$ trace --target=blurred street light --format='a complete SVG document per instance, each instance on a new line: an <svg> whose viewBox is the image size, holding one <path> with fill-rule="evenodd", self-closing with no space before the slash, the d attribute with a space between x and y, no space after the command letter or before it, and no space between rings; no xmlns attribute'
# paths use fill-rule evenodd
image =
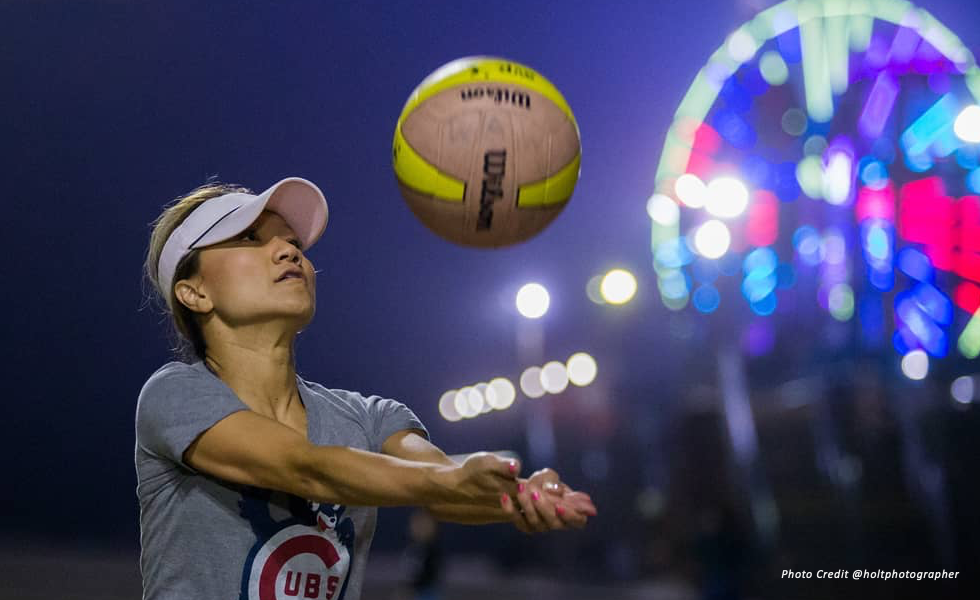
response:
<svg viewBox="0 0 980 600"><path fill-rule="evenodd" d="M709 220L700 226L697 230L694 237L694 244L698 253L707 258L712 259L716 259L722 256L728 251L731 241L731 236L729 231L725 224L718 220Z"/></svg>
<svg viewBox="0 0 980 600"><path fill-rule="evenodd" d="M623 269L613 269L606 274L602 279L600 285L600 292L602 297L605 302L618 305L628 303L634 296L637 289L637 282L634 276L630 272Z"/></svg>
<svg viewBox="0 0 980 600"><path fill-rule="evenodd" d="M550 297L547 290L541 285L537 283L529 283L520 288L516 297L516 306L521 315L530 319L537 319L544 315L547 311L550 305Z"/></svg>
<svg viewBox="0 0 980 600"><path fill-rule="evenodd" d="M566 364L569 380L573 384L577 386L585 386L590 384L595 378L597 374L597 366L596 362L592 356L582 351L571 356L568 360Z"/></svg>

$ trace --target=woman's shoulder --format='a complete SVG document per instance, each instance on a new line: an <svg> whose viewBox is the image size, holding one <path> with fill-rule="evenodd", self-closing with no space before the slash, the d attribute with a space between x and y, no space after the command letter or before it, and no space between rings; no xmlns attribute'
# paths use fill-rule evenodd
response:
<svg viewBox="0 0 980 600"><path fill-rule="evenodd" d="M203 362L190 363L179 361L170 361L159 367L150 377L165 376L180 373L192 373L198 371L197 367L203 366Z"/></svg>
<svg viewBox="0 0 980 600"><path fill-rule="evenodd" d="M177 361L172 361L164 364L151 374L143 385L139 395L141 400L159 396L168 396L175 391L181 391L191 388L197 389L214 387L214 393L219 393L222 387L219 380L210 375L202 362L188 363Z"/></svg>
<svg viewBox="0 0 980 600"><path fill-rule="evenodd" d="M321 400L329 402L341 402L346 404L365 405L367 399L360 392L336 388L330 388L320 383L306 379L297 375L298 381L308 389L316 397Z"/></svg>
<svg viewBox="0 0 980 600"><path fill-rule="evenodd" d="M166 380L170 381L182 379L196 379L206 375L207 372L203 365L203 362L189 363L178 361L170 361L161 366L149 376L144 387L150 384Z"/></svg>
<svg viewBox="0 0 980 600"><path fill-rule="evenodd" d="M356 391L337 388L329 388L317 382L309 381L299 376L299 380L315 398L334 406L344 406L357 411L373 414L394 410L405 405L396 400L373 394L369 395Z"/></svg>

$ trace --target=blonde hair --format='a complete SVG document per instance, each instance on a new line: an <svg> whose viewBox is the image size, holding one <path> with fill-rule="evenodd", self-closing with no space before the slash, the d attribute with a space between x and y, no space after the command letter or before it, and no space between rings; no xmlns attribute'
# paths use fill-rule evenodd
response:
<svg viewBox="0 0 980 600"><path fill-rule="evenodd" d="M171 332L174 344L172 350L178 358L186 361L205 360L206 344L197 315L177 300L173 288L163 291L159 278L158 267L160 255L167 240L176 228L197 208L207 200L230 193L252 193L250 189L237 185L211 181L176 199L164 206L163 212L150 224L152 230L143 270L144 280L151 287L147 298L158 305L163 315L170 318ZM194 249L182 258L176 267L172 284L198 273L200 250Z"/></svg>

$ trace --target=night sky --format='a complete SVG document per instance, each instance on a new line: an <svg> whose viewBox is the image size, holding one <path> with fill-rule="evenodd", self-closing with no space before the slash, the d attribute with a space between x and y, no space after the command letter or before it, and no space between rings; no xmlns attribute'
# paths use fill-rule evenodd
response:
<svg viewBox="0 0 980 600"><path fill-rule="evenodd" d="M653 191L655 169L673 113L697 71L737 26L773 3L760 0L649 1L347 2L0 0L0 61L4 80L2 137L6 230L14 235L4 266L4 377L9 405L2 422L6 479L0 535L41 535L136 544L138 510L133 462L135 401L149 374L170 359L164 319L146 304L140 276L152 221L165 203L214 177L260 191L287 175L317 182L329 200L330 221L324 236L307 255L319 271L316 320L298 338L298 372L325 385L397 398L412 407L429 427L435 442L450 453L511 446L522 434L523 421L516 409L454 424L440 419L435 404L443 391L503 374L515 381L521 370L515 340L519 317L512 302L519 285L536 280L550 289L553 306L544 320L546 360L562 360L582 349L597 357L602 388L615 396L620 420L647 413L713 368L697 361L698 352L671 337L652 271L646 201ZM486 250L458 247L433 235L416 220L400 197L389 159L394 123L410 91L431 71L450 60L469 55L498 55L529 65L550 79L569 101L581 130L583 159L579 185L563 214L537 238L507 249ZM597 306L585 297L587 279L614 267L629 268L639 279L638 297L625 307ZM957 33L968 48L980 48L980 3L960 0L931 0L918 3Z"/></svg>

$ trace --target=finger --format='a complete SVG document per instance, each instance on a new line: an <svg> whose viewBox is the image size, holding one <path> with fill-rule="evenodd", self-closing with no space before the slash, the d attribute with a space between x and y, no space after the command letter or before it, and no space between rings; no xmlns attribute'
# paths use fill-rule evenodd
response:
<svg viewBox="0 0 980 600"><path fill-rule="evenodd" d="M475 460L478 471L487 472L504 479L516 479L520 471L521 464L517 459L503 458L488 452L482 452L471 455L471 460Z"/></svg>
<svg viewBox="0 0 980 600"><path fill-rule="evenodd" d="M597 516L597 512L592 507L579 505L562 500L561 503L564 508L576 516L575 518L581 517L585 518Z"/></svg>
<svg viewBox="0 0 980 600"><path fill-rule="evenodd" d="M503 495L501 499L501 505L505 513L509 516L511 521L517 529L526 534L534 533L524 516L523 511L517 503L508 495Z"/></svg>
<svg viewBox="0 0 980 600"><path fill-rule="evenodd" d="M515 498L518 494L519 484L517 481L507 480L500 480L498 477L494 482L494 491L508 495Z"/></svg>
<svg viewBox="0 0 980 600"><path fill-rule="evenodd" d="M548 501L544 495L537 490L532 490L530 496L531 504L534 508L534 513L537 517L539 522L539 531L549 531L555 529L564 529L564 525L555 513L554 503ZM524 513L526 517L528 513L525 509Z"/></svg>
<svg viewBox="0 0 980 600"><path fill-rule="evenodd" d="M572 489L564 483L560 483L560 488L564 494L569 495L574 495L581 498L584 498L591 502L592 501L591 497L588 493L581 491Z"/></svg>
<svg viewBox="0 0 980 600"><path fill-rule="evenodd" d="M532 474L532 478L541 479L545 481L558 483L560 482L560 478L557 472L550 468L544 468L539 470Z"/></svg>
<svg viewBox="0 0 980 600"><path fill-rule="evenodd" d="M583 507L587 507L594 511L596 508L594 503L586 496L579 495L575 494L570 494L563 496L563 499L573 503L578 506Z"/></svg>
<svg viewBox="0 0 980 600"><path fill-rule="evenodd" d="M563 503L569 504L575 507L582 512L586 512L592 516L596 516L597 510L594 504L588 496L589 495L577 492L572 492L574 493L564 495L562 499Z"/></svg>
<svg viewBox="0 0 980 600"><path fill-rule="evenodd" d="M491 470L490 472L483 473L481 477L475 482L480 486L485 493L490 494L498 498L500 494L507 494L511 496L516 496L518 487L519 480L513 478L501 476L498 471Z"/></svg>
<svg viewBox="0 0 980 600"><path fill-rule="evenodd" d="M501 496L500 503L503 510L515 527L525 533L531 533L521 513L515 506L513 501L510 496L505 494Z"/></svg>
<svg viewBox="0 0 980 600"><path fill-rule="evenodd" d="M558 518L568 527L573 527L579 529L583 528L587 522L587 516L571 507L566 507L561 504L556 504L555 509Z"/></svg>
<svg viewBox="0 0 980 600"><path fill-rule="evenodd" d="M542 484L542 488L544 491L554 495L561 496L562 494L561 484L558 482L547 481Z"/></svg>
<svg viewBox="0 0 980 600"><path fill-rule="evenodd" d="M532 492L532 501L538 509L538 513L546 524L550 530L557 530L564 529L565 525L557 513L555 505L544 496L537 491Z"/></svg>
<svg viewBox="0 0 980 600"><path fill-rule="evenodd" d="M517 499L523 511L523 516L531 530L539 532L547 530L547 525L542 519L538 512L536 507L527 488L522 486L524 488L517 494Z"/></svg>

